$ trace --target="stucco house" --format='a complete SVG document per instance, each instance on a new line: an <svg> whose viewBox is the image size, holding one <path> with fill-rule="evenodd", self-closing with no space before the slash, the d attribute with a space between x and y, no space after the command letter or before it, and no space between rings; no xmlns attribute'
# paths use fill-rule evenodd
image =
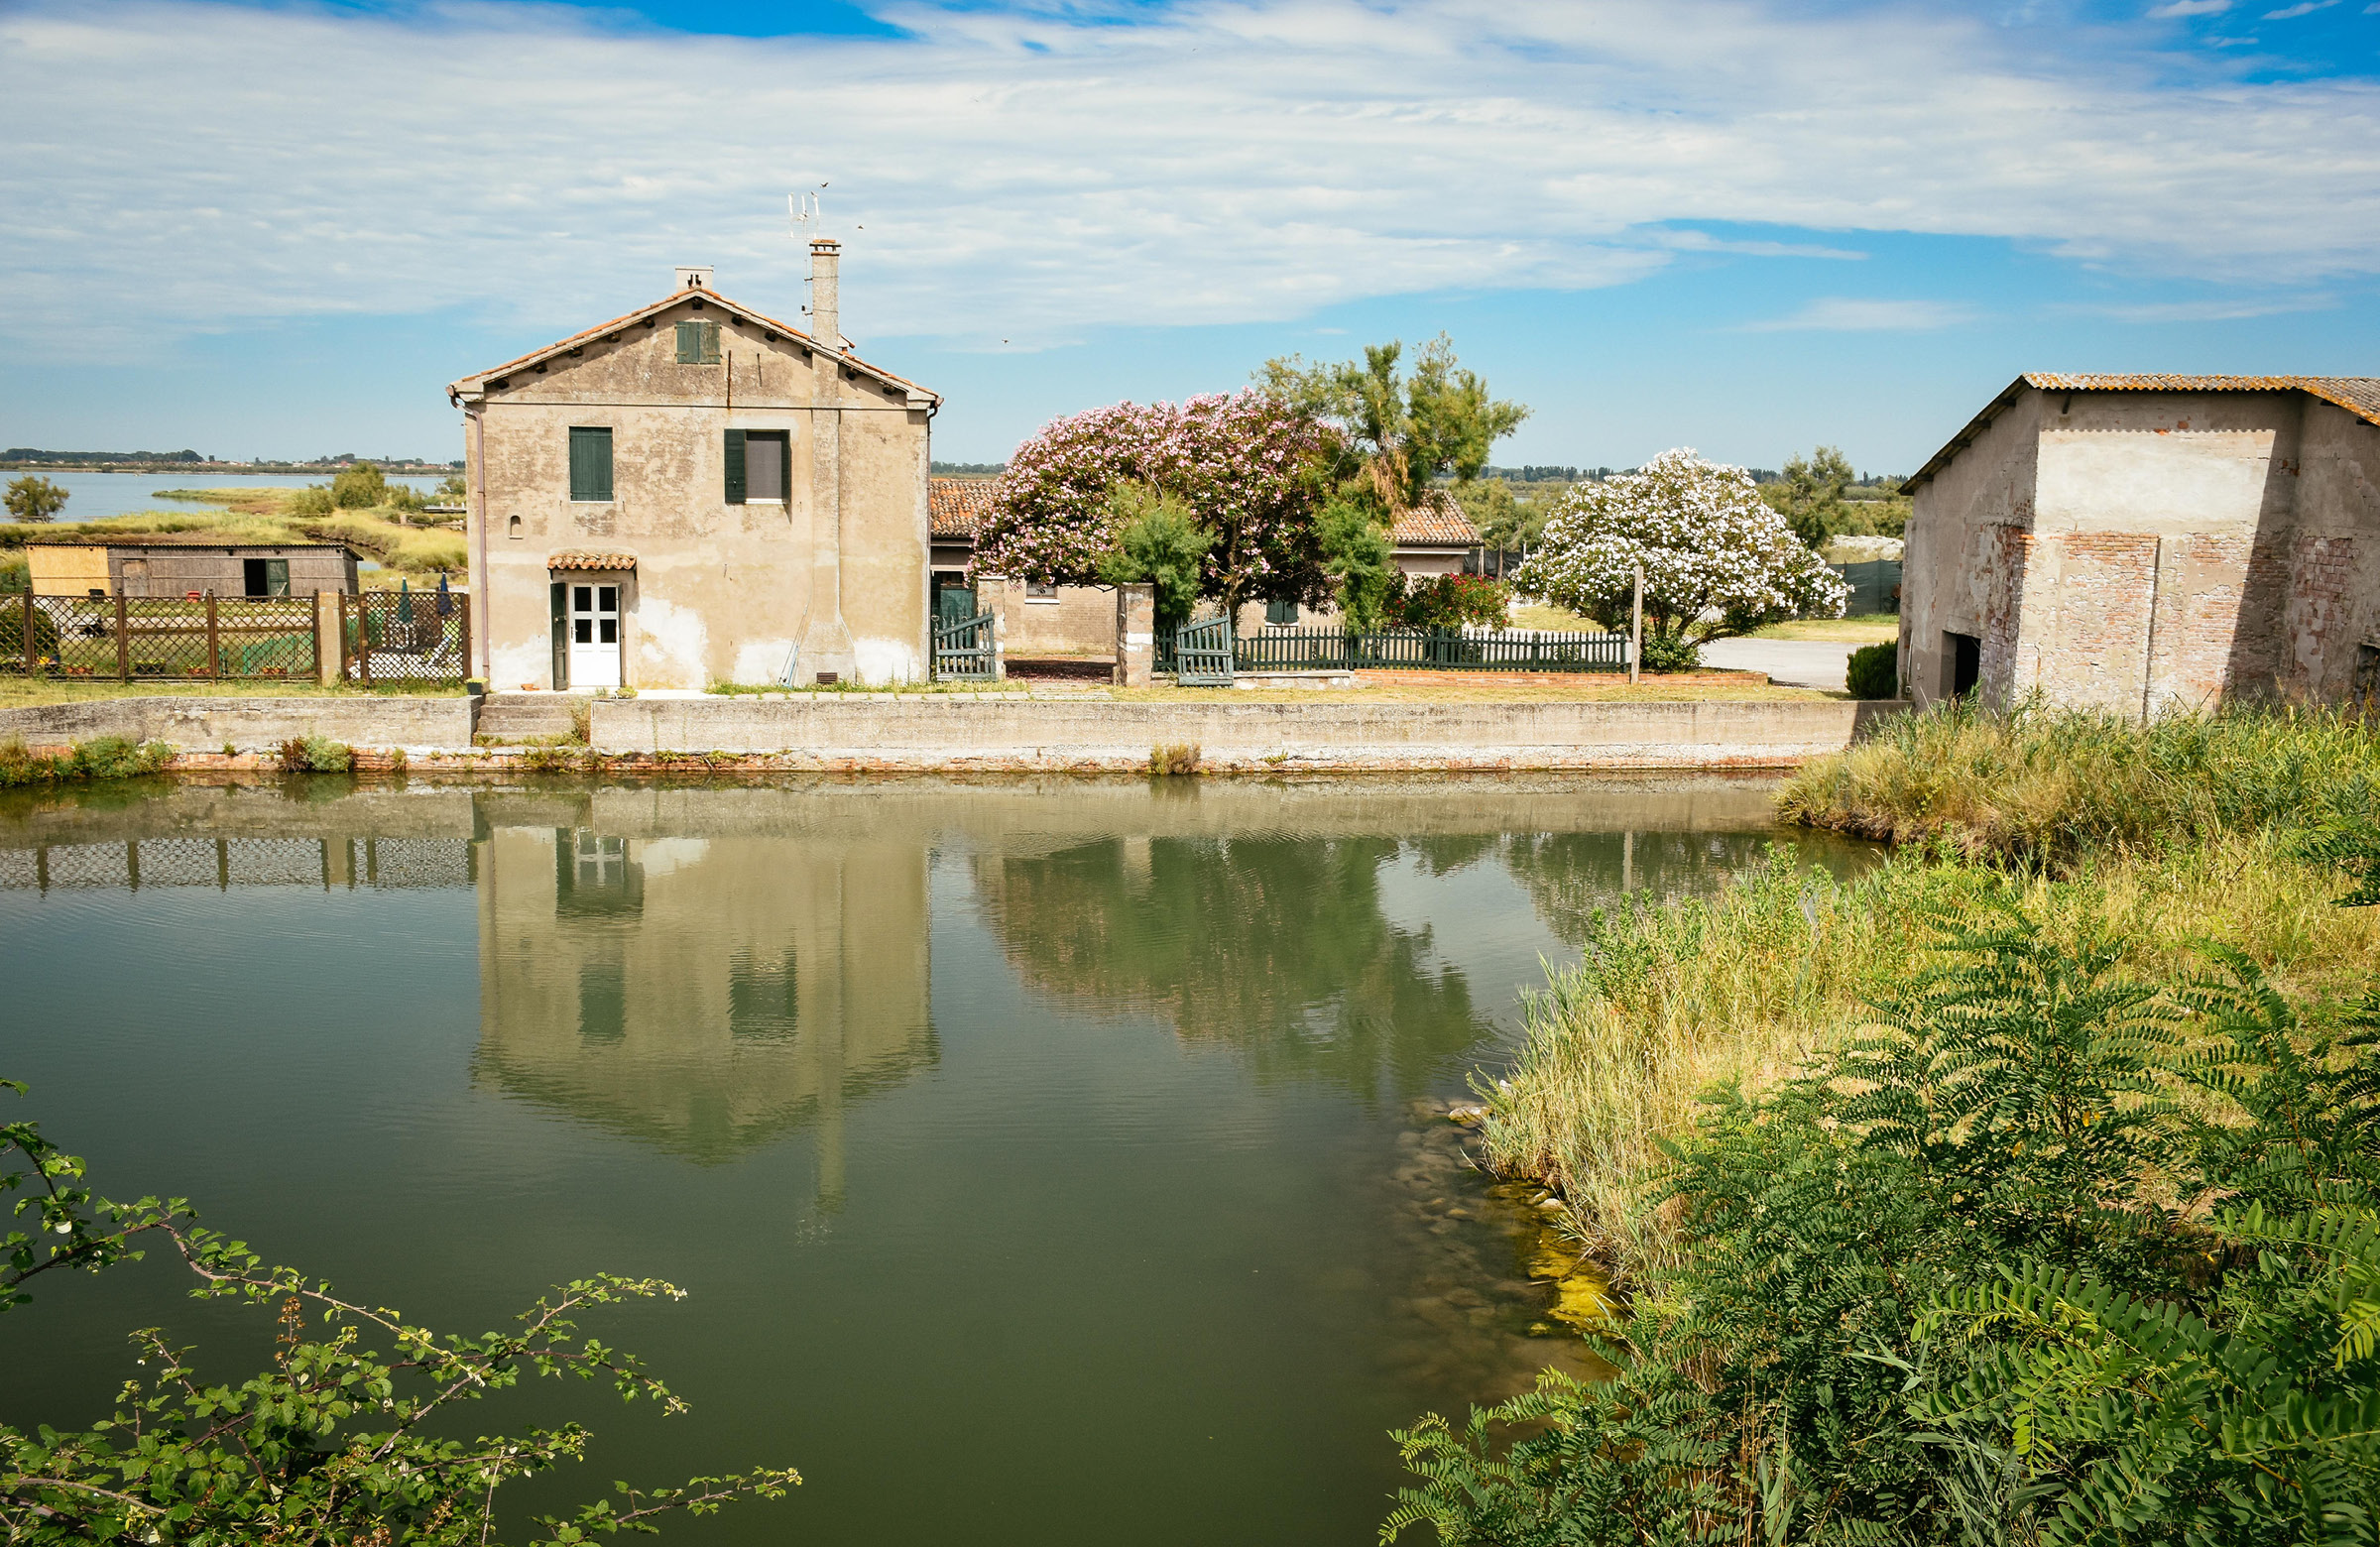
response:
<svg viewBox="0 0 2380 1547"><path fill-rule="evenodd" d="M927 514L930 423L941 398L856 355L838 327L838 243L822 238L811 242L811 329L804 331L716 293L709 268L679 268L675 290L660 299L449 387L465 416L471 584L479 672L495 689L702 688L717 682L907 681L930 673Z"/></svg>
<svg viewBox="0 0 2380 1547"><path fill-rule="evenodd" d="M2027 374L2013 382L1903 487L1914 496L1905 555L1899 658L1904 690L1922 703L1970 691L2002 704L2038 691L2053 701L2147 716L2170 705L2208 706L2232 695L2338 699L2380 691L2380 378Z"/></svg>
<svg viewBox="0 0 2380 1547"><path fill-rule="evenodd" d="M1004 649L1011 654L1112 654L1115 643L1114 589L1108 587L1023 583L1009 587ZM929 494L934 593L949 591L965 596L972 592L975 539L998 494L997 479L935 478ZM1409 576L1459 574L1482 539L1475 527L1446 490L1431 490L1426 501L1398 516L1390 533L1397 567ZM1250 633L1264 627L1325 627L1337 622L1336 609L1301 608L1294 604L1254 602L1243 606L1238 629Z"/></svg>

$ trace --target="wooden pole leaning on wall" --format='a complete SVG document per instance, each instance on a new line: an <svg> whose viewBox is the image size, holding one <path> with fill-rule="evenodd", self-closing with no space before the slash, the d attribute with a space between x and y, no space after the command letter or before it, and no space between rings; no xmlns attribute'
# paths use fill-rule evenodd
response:
<svg viewBox="0 0 2380 1547"><path fill-rule="evenodd" d="M1642 631L1643 567L1639 562L1635 568L1632 594L1630 648L1628 670L1628 678L1631 685L1639 683Z"/></svg>
<svg viewBox="0 0 2380 1547"><path fill-rule="evenodd" d="M207 663L204 674L212 679L220 676L220 660L218 637L218 620L216 595L210 587L204 597Z"/></svg>

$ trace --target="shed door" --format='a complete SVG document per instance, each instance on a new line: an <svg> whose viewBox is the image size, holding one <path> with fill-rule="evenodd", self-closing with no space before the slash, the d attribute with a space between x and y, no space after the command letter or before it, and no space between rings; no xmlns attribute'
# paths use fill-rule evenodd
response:
<svg viewBox="0 0 2380 1547"><path fill-rule="evenodd" d="M620 662L622 587L616 583L572 581L569 587L569 645L568 683L574 689L616 688L622 684Z"/></svg>

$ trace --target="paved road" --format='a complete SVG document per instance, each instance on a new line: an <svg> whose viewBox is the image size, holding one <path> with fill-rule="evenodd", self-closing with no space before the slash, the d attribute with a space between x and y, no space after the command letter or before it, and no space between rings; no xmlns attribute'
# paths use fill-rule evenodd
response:
<svg viewBox="0 0 2380 1547"><path fill-rule="evenodd" d="M1844 691L1847 656L1859 647L1856 643L1752 639L1726 639L1703 646L1702 658L1707 665L1724 669L1738 669L1764 671L1778 684Z"/></svg>

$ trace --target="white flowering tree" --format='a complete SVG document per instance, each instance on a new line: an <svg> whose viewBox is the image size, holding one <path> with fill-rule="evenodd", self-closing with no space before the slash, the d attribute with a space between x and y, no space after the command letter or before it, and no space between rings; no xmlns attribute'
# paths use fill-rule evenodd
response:
<svg viewBox="0 0 2380 1547"><path fill-rule="evenodd" d="M1760 497L1746 470L1707 462L1689 447L1664 453L1636 471L1575 486L1546 523L1541 545L1515 576L1519 588L1620 631L1629 627L1632 584L1639 563L1644 573L1645 664L1692 664L1702 644L1797 616L1841 617L1848 589Z"/></svg>

